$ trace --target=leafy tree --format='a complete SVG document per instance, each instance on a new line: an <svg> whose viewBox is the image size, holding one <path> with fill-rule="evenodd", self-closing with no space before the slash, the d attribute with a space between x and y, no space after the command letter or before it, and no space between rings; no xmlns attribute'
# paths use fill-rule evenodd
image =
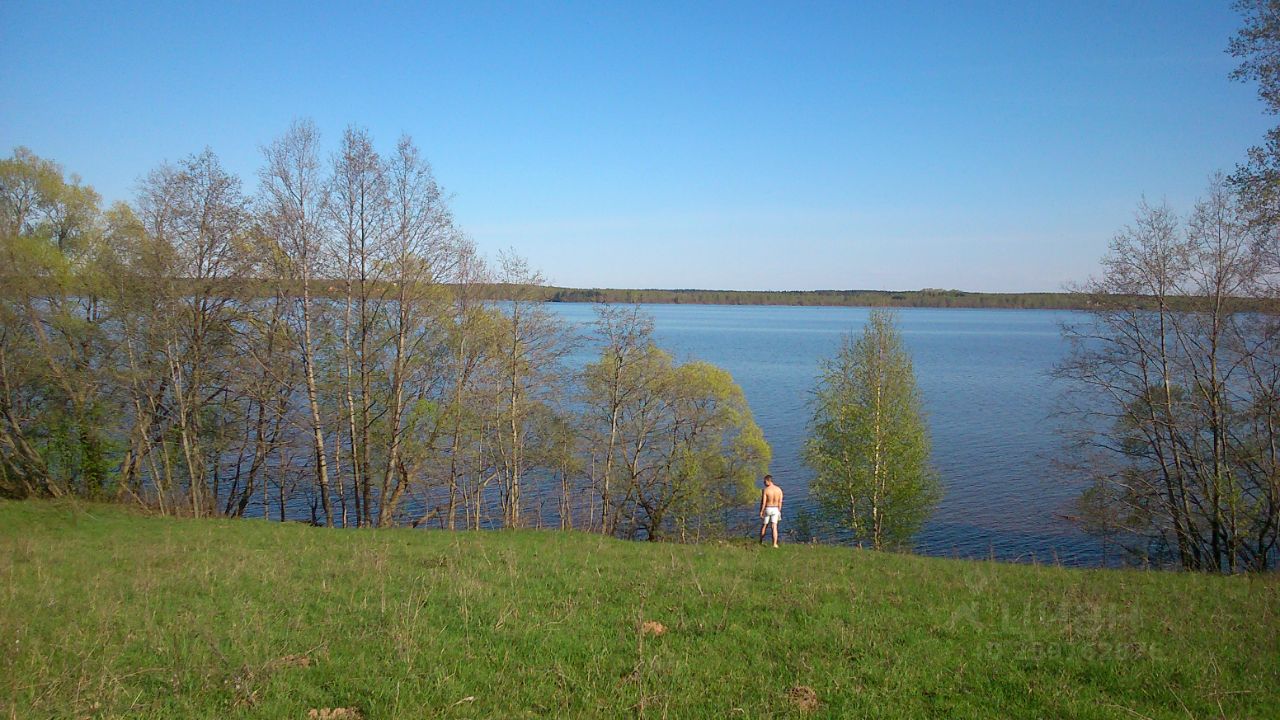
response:
<svg viewBox="0 0 1280 720"><path fill-rule="evenodd" d="M671 369L669 381L664 384L667 415L662 430L665 439L654 459L661 459L660 470L636 486L636 502L644 514L642 526L650 539L657 539L669 527L678 532L682 540L714 533L720 528L722 512L750 501L755 479L766 471L771 451L752 415L742 390L727 371L706 362L689 362Z"/></svg>
<svg viewBox="0 0 1280 720"><path fill-rule="evenodd" d="M1234 7L1243 15L1243 25L1229 43L1228 52L1242 62L1230 75L1233 80L1257 83L1259 96L1263 101L1269 114L1280 114L1280 0L1239 0ZM1256 221L1273 226L1280 218L1280 126L1268 131L1263 144L1250 149L1247 162L1239 168L1232 179Z"/></svg>
<svg viewBox="0 0 1280 720"><path fill-rule="evenodd" d="M0 496L57 495L69 491L100 497L108 492L113 449L119 439L111 435L107 421L117 410L108 376L114 348L106 328L111 320L111 307L103 301L107 283L102 268L105 253L98 194L73 176L67 181L60 166L19 147L11 158L0 160L0 282L5 290L0 296Z"/></svg>
<svg viewBox="0 0 1280 720"><path fill-rule="evenodd" d="M716 533L722 524L724 510L748 502L754 478L766 471L771 452L752 416L741 389L726 371L705 362L676 363L652 341L652 320L637 310L601 309L597 325L604 343L599 361L587 365L582 374L583 437L594 489L602 495L602 531L656 540L675 532L683 539Z"/></svg>
<svg viewBox="0 0 1280 720"><path fill-rule="evenodd" d="M868 542L877 549L902 545L911 539L940 499L941 491L937 476L929 464L930 445L910 356L903 345L892 311L873 310L861 337L846 336L836 357L824 362L815 395L815 409L804 453L807 464L817 473L811 489L825 514L851 530L858 542Z"/></svg>

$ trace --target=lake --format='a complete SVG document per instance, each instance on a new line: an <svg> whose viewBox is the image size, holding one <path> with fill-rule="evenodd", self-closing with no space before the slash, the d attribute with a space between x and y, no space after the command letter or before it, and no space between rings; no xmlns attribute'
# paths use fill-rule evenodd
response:
<svg viewBox="0 0 1280 720"><path fill-rule="evenodd" d="M1059 329L1062 322L1082 319L1082 313L1060 311L899 308L897 321L913 360L933 443L932 460L941 477L945 495L917 540L916 550L923 554L1081 565L1103 564L1102 546L1062 517L1082 488L1079 479L1068 479L1052 462L1064 452L1060 418L1053 415L1064 387L1050 373L1068 349ZM783 528L802 511L816 509L807 491L812 474L801 462L800 454L811 410L809 402L821 359L835 355L843 333L860 331L868 316L868 308L756 306L646 305L641 308L654 318L656 342L679 360L702 359L728 370L742 388L773 452L771 472L788 495ZM589 328L596 315L591 304L551 303L547 305L569 324ZM570 359L575 367L594 359L594 349L585 347Z"/></svg>

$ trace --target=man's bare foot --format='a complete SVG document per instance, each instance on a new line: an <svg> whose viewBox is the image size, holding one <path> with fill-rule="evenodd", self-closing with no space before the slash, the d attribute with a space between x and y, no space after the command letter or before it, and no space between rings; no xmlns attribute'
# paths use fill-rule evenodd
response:
<svg viewBox="0 0 1280 720"><path fill-rule="evenodd" d="M772 547L774 548L778 548L779 546L779 545L775 543Z"/></svg>

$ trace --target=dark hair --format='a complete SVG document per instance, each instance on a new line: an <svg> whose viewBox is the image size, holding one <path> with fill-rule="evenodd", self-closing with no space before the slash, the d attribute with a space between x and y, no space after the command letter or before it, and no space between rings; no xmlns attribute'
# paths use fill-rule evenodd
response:
<svg viewBox="0 0 1280 720"><path fill-rule="evenodd" d="M770 474L766 474L763 479L767 481L771 481L773 476Z"/></svg>

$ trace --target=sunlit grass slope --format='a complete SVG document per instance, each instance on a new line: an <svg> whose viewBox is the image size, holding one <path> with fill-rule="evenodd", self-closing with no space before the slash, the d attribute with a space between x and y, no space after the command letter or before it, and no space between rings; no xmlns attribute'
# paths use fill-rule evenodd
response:
<svg viewBox="0 0 1280 720"><path fill-rule="evenodd" d="M340 531L261 522L150 518L112 506L0 502L0 717L234 717L305 718L312 710L345 709L347 717L1027 717L1280 717L1280 579L1124 571L1087 571L915 557L827 547L688 546L623 542L586 534L547 532Z"/></svg>

